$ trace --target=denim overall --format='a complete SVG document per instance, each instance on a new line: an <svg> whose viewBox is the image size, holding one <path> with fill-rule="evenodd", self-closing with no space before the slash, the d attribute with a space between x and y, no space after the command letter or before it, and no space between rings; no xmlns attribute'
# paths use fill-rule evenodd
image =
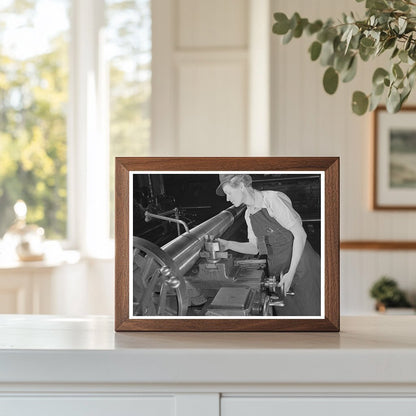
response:
<svg viewBox="0 0 416 416"><path fill-rule="evenodd" d="M313 249L307 240L303 252L295 273L291 288L295 295L285 297L285 307L276 310L279 316L313 316L320 315L320 304L321 300L320 287L321 276L320 275L320 257ZM257 238L257 243L260 254L266 254L268 259L268 267L270 276L274 276L278 279L281 273L286 274L291 264L293 242L294 238L292 233L277 222L274 218L270 216L266 208L264 208L249 216L254 234Z"/></svg>

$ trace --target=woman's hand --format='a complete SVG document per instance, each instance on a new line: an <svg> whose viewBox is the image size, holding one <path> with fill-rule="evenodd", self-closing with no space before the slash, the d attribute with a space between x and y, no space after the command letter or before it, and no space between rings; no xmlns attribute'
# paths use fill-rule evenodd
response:
<svg viewBox="0 0 416 416"><path fill-rule="evenodd" d="M223 251L229 250L230 246L229 241L219 238L217 239L220 245L220 250Z"/></svg>
<svg viewBox="0 0 416 416"><path fill-rule="evenodd" d="M291 273L289 270L289 272L282 276L278 285L278 287L280 287L285 296L290 289L291 286L294 278L294 273Z"/></svg>

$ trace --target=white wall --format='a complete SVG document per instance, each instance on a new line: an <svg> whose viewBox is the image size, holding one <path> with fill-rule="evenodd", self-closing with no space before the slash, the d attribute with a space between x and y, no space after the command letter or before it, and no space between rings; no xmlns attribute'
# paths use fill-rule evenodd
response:
<svg viewBox="0 0 416 416"><path fill-rule="evenodd" d="M302 156L341 156L341 240L416 240L416 212L373 212L370 207L372 163L371 146L371 115L359 117L352 114L350 106L352 92L357 89L369 91L372 72L378 62L359 64L359 76L349 84L341 84L335 96L329 96L322 90L323 67L310 61L307 50L312 40L307 37L295 39L288 45L282 45L279 37L271 34L272 12L281 11L291 14L295 11L312 19L340 16L343 11L362 10L362 4L347 0L154 0L153 17L153 105L152 150L154 155L178 156L243 156L247 155ZM363 314L373 312L373 302L367 294L371 284L384 274L393 276L416 301L416 257L414 251L341 251L341 314ZM97 261L88 264L88 278L82 287L89 294L78 293L86 306L60 305L60 309L76 313L113 314L113 263ZM416 103L414 93L408 102ZM88 305L87 299L92 293L93 299Z"/></svg>
<svg viewBox="0 0 416 416"><path fill-rule="evenodd" d="M153 0L153 50L152 77L153 81L152 148L153 155L208 156L243 156L247 150L248 114L248 58L249 48L248 20L249 0Z"/></svg>
<svg viewBox="0 0 416 416"><path fill-rule="evenodd" d="M327 95L322 88L322 77L325 69L315 62L311 62L307 51L312 40L308 37L293 40L289 45L281 45L281 37L272 36L272 95L272 113L271 140L272 154L282 156L305 156L332 155L341 157L341 240L416 240L416 215L415 211L405 212L372 211L370 205L372 169L372 123L370 114L360 117L352 114L350 107L352 92L356 90L371 91L371 78L373 70L382 63L382 58L369 63L359 63L358 77L348 84L341 84L334 97ZM416 257L414 251L393 252L385 251L341 251L341 309L344 314L371 312L373 303L368 296L368 289L375 280L385 273L395 277L403 288L416 296ZM272 0L272 12L281 11L291 15L295 11L310 19L342 16L342 12L357 11L359 16L363 16L363 5L350 0ZM415 93L410 98L409 103L415 103Z"/></svg>

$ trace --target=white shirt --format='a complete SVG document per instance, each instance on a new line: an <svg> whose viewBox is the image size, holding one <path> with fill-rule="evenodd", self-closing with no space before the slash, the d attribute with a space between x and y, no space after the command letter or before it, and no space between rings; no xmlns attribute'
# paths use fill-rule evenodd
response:
<svg viewBox="0 0 416 416"><path fill-rule="evenodd" d="M253 231L250 218L250 214L254 214L264 208L266 208L269 215L277 221L280 225L289 230L294 226L299 224L302 225L302 220L299 214L293 208L290 198L284 193L277 191L259 191L255 190L254 200L254 206L248 207L245 213L245 218L247 225L248 241L257 246L257 239Z"/></svg>

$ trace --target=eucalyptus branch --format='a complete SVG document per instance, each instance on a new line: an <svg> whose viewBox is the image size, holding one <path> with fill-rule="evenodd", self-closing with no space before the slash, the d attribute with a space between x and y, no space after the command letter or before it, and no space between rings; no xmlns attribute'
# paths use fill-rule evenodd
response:
<svg viewBox="0 0 416 416"><path fill-rule="evenodd" d="M372 82L372 91L369 95L357 90L353 93L352 108L355 113L361 115L376 108L383 96L387 92L386 101L387 109L391 112L398 112L414 87L416 75L416 22L416 3L410 0L366 0L366 19L356 19L353 14L347 15L334 26L333 19L328 19L325 23L320 20L312 22L296 13L290 19L283 13L274 13L276 22L273 26L273 32L278 35L283 35L283 43L288 43L294 38L298 38L307 33L315 38L309 49L310 56L313 61L319 60L320 64L326 68L323 78L323 85L326 92L333 95L338 87L339 81L348 82L355 77L357 70L357 61L361 59L365 62L391 50L391 57L392 65L387 68L377 68L374 72Z"/></svg>

